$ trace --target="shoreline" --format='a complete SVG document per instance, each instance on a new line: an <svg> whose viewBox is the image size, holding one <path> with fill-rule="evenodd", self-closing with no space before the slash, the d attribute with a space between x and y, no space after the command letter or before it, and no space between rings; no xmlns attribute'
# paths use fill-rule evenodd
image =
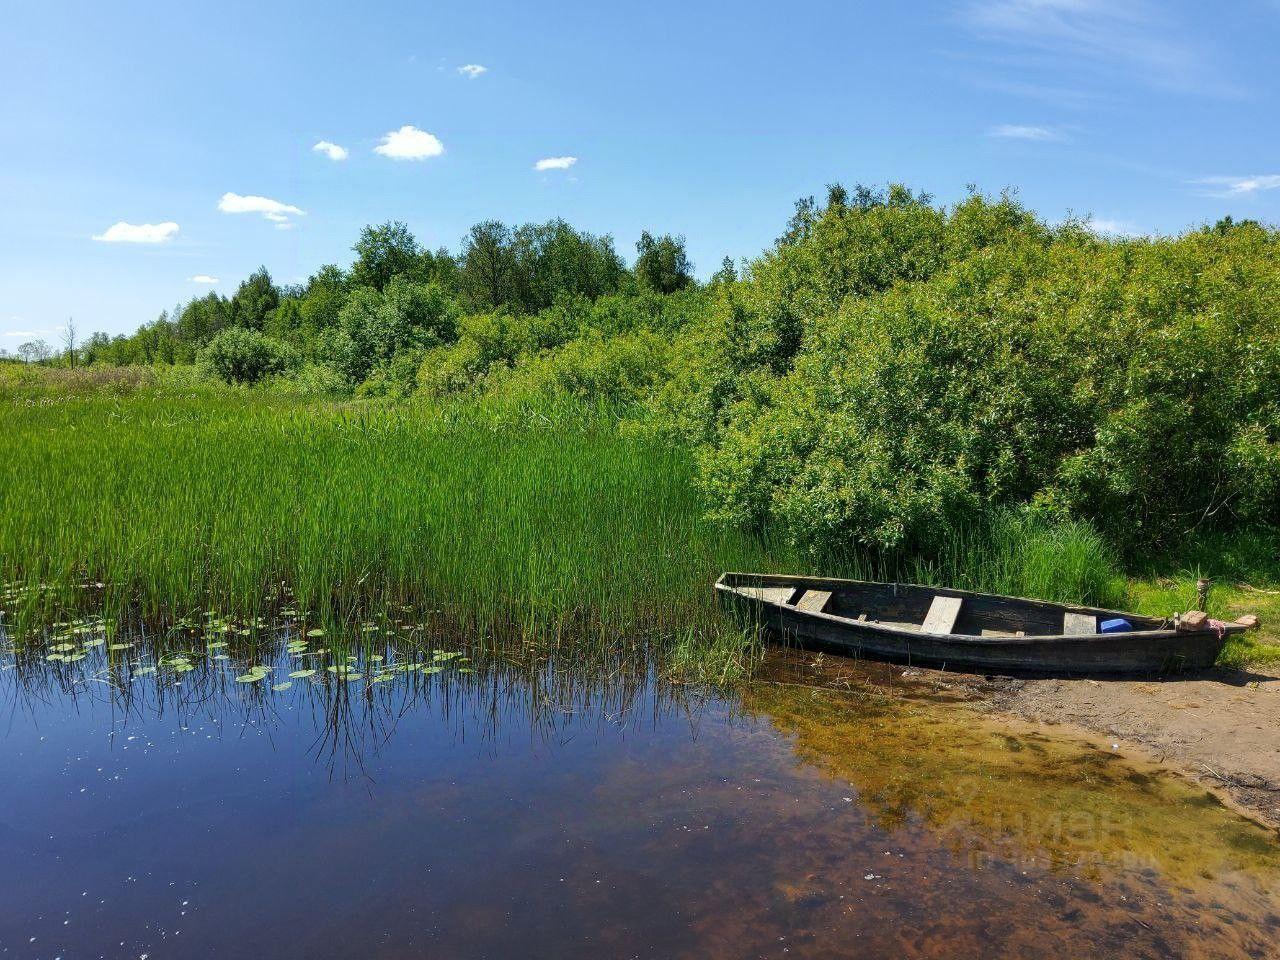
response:
<svg viewBox="0 0 1280 960"><path fill-rule="evenodd" d="M873 689L885 694L962 706L1003 724L1034 728L1051 736L1083 739L1122 756L1168 770L1208 790L1232 810L1271 829L1280 831L1280 724L1275 720L1280 703L1280 671L1221 668L1161 679L1030 678L971 674L786 650L769 656L761 679L767 682L794 682L846 691Z"/></svg>

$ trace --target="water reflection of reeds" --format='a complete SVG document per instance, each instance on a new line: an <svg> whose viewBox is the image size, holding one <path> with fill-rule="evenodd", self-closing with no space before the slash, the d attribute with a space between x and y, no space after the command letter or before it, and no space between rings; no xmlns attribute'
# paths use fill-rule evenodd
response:
<svg viewBox="0 0 1280 960"><path fill-rule="evenodd" d="M270 727L285 722L284 709L308 716L316 735L309 749L333 770L357 771L393 736L402 717L426 711L458 740L486 741L517 729L535 740L554 742L568 727L590 722L640 726L677 714L694 718L706 698L696 688L664 681L642 645L613 644L592 659L577 653L571 663L533 645L512 652L490 642L467 646L426 639L427 633L416 630L395 638L361 632L313 637L306 650L297 650L307 633L292 621L225 640L210 639L227 633L181 631L112 633L110 644L96 632L88 635L95 646L77 646L73 663L50 659L50 642L14 646L0 629L0 700L14 712L34 717L49 709L74 712L104 705L113 725L175 717L185 722L198 715ZM309 676L289 679L290 673L313 670Z"/></svg>

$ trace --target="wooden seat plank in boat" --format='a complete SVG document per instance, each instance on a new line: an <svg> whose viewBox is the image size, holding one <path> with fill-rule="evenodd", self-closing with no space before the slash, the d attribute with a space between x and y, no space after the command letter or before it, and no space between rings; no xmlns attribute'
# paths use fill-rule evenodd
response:
<svg viewBox="0 0 1280 960"><path fill-rule="evenodd" d="M1097 616L1068 611L1064 614L1063 627L1063 634L1067 636L1084 636L1097 634Z"/></svg>
<svg viewBox="0 0 1280 960"><path fill-rule="evenodd" d="M773 603L789 603L795 594L799 592L796 588L789 586L760 586L744 588L744 593L753 598Z"/></svg>
<svg viewBox="0 0 1280 960"><path fill-rule="evenodd" d="M962 598L957 597L935 596L920 630L925 633L950 634L953 630L963 602Z"/></svg>
<svg viewBox="0 0 1280 960"><path fill-rule="evenodd" d="M831 591L809 590L803 593L796 605L798 609L813 612L824 612L832 596Z"/></svg>

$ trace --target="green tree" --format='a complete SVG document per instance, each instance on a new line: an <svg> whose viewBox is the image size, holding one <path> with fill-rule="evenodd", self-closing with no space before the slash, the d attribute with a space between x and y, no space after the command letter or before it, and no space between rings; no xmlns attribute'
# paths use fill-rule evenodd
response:
<svg viewBox="0 0 1280 960"><path fill-rule="evenodd" d="M693 284L693 264L688 260L683 237L677 238L667 235L656 238L645 230L636 245L637 257L635 268L636 277L643 286L658 293L669 294Z"/></svg>
<svg viewBox="0 0 1280 960"><path fill-rule="evenodd" d="M230 305L230 312L233 323L246 328L261 331L264 327L269 313L279 305L279 292L275 286L265 266L260 268L243 281L232 298Z"/></svg>
<svg viewBox="0 0 1280 960"><path fill-rule="evenodd" d="M491 220L473 225L464 241L461 259L460 288L469 306L474 310L481 311L511 306L517 299L516 256L511 229L499 221Z"/></svg>
<svg viewBox="0 0 1280 960"><path fill-rule="evenodd" d="M397 276L415 276L419 266L420 250L417 241L405 223L398 221L390 221L376 226L366 226L352 249L357 255L351 271L351 286L366 286L381 292Z"/></svg>
<svg viewBox="0 0 1280 960"><path fill-rule="evenodd" d="M206 344L211 337L220 330L231 324L231 306L229 301L215 292L211 292L204 297L191 300L181 311L177 320L177 336L184 342L198 348Z"/></svg>
<svg viewBox="0 0 1280 960"><path fill-rule="evenodd" d="M737 281L738 277L736 267L731 257L725 256L722 261L720 269L711 277L711 285L715 287L722 287L731 285Z"/></svg>
<svg viewBox="0 0 1280 960"><path fill-rule="evenodd" d="M591 300L618 289L626 272L622 260L614 249L612 238L576 230L561 218L542 224L526 224L517 229L513 236L517 282L515 302L507 305L522 312L532 313L545 309L562 297L584 297Z"/></svg>
<svg viewBox="0 0 1280 960"><path fill-rule="evenodd" d="M413 277L422 283L434 283L451 295L456 295L459 287L459 275L460 267L457 259L443 247L433 251L424 248L420 253Z"/></svg>

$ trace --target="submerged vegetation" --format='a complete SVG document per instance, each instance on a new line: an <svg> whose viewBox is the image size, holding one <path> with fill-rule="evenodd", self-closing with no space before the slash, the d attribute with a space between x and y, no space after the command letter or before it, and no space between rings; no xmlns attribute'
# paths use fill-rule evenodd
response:
<svg viewBox="0 0 1280 960"><path fill-rule="evenodd" d="M0 366L0 578L10 584L12 616L32 625L99 605L110 617L172 623L207 609L246 618L292 602L347 623L400 603L425 606L456 631L547 642L657 644L675 664L739 662L740 638L726 637L710 606L709 583L722 568L810 570L926 582L1165 613L1191 605L1194 576L1229 570L1209 544L1251 543L1272 559L1280 504L1280 234L1257 224L1224 222L1171 239L1103 240L1078 222L1050 228L1010 198L973 197L948 209L899 186L882 191L831 187L825 203L803 200L773 248L700 284L678 238L645 234L629 269L610 240L557 222L513 228L492 221L473 228L458 252L423 250L402 223L366 228L349 269L326 265L301 287L280 287L261 269L227 299L211 292L125 338L96 335L43 364ZM1233 579L1275 583L1274 558ZM1238 606L1239 595L1218 593L1220 609ZM1237 645L1234 660L1260 653Z"/></svg>

